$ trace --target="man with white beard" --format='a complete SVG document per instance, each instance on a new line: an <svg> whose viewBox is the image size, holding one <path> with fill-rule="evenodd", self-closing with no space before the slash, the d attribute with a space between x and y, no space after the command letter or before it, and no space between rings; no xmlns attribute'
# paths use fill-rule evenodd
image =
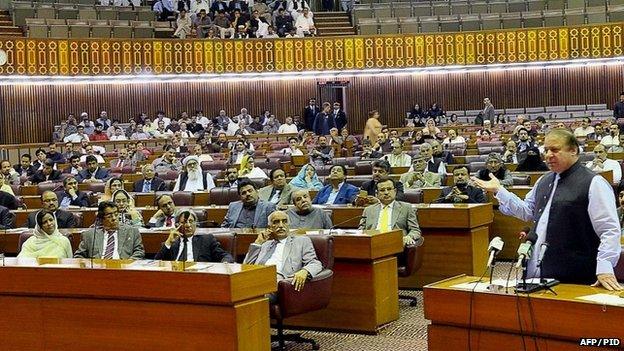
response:
<svg viewBox="0 0 624 351"><path fill-rule="evenodd" d="M199 158L193 155L186 157L183 161L184 169L177 178L175 187L174 187L173 191L187 191L191 192L196 191L207 191L215 187L214 181L208 172L203 172L199 165L200 165Z"/></svg>

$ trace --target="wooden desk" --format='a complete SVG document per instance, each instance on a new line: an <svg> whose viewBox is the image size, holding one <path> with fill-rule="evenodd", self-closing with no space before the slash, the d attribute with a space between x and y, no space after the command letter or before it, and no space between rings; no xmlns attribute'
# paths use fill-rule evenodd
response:
<svg viewBox="0 0 624 351"><path fill-rule="evenodd" d="M275 267L216 263L201 272L174 272L170 262L157 263L153 266L162 266L166 271L148 271L129 268L126 262L111 262L106 270L96 262L94 269L80 267L90 267L90 260L62 260L63 264L71 265L76 268L50 268L17 266L17 260L8 258L0 269L0 302L4 311L0 317L3 327L0 333L4 350L81 349L90 350L103 349L162 349L163 345L175 345L178 350L196 350L199 345L210 350L270 350L270 333L268 300L264 295L276 290ZM76 334L76 325L80 331Z"/></svg>
<svg viewBox="0 0 624 351"><path fill-rule="evenodd" d="M624 307L606 306L577 299L578 297L600 293L608 293L605 289L586 286L562 284L553 288L557 295L547 292L539 292L530 295L530 299L524 294L519 295L499 293L477 292L472 295L470 291L452 288L453 285L475 281L476 277L462 276L429 285L424 288L424 308L425 318L431 320L432 324L428 326L428 351L468 350L469 337L472 351L523 350L523 334L527 350L536 350L535 343L542 350L556 351L563 350L612 350L616 348L579 347L579 339L584 338L617 338L624 341L624 332L619 323L624 317Z"/></svg>

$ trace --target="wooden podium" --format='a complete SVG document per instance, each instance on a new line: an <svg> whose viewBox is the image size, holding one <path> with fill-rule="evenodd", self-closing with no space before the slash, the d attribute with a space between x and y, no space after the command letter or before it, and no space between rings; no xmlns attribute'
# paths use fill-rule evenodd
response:
<svg viewBox="0 0 624 351"><path fill-rule="evenodd" d="M581 346L580 341L584 338L601 338L624 340L624 332L620 324L624 317L624 307L601 304L578 299L578 297L596 294L619 294L602 289L588 286L561 284L553 288L557 295L546 291L530 294L513 294L513 288L509 288L509 293L475 292L453 288L454 285L476 281L476 277L460 276L426 286L424 290L424 308L425 318L431 320L428 330L428 351L468 350L479 351L524 350L574 351L579 350L621 350L623 346L609 347L595 347Z"/></svg>
<svg viewBox="0 0 624 351"><path fill-rule="evenodd" d="M46 268L31 260L24 265L24 259L7 258L0 270L0 305L4 306L0 318L0 338L3 350L158 350L172 344L176 350L195 350L199 347L208 350L270 350L269 300L263 296L276 290L276 267L213 263L198 272L180 272L176 262L147 261L143 269L127 265L132 261L96 261L92 270L90 260L63 260Z"/></svg>
<svg viewBox="0 0 624 351"><path fill-rule="evenodd" d="M419 288L427 284L460 274L467 274L474 275L481 274L486 265L487 259L487 248L489 240L489 226L493 219L491 204L426 204L418 207L418 219L424 238L423 255L423 264L419 271L410 277L399 279L399 287L404 288Z"/></svg>

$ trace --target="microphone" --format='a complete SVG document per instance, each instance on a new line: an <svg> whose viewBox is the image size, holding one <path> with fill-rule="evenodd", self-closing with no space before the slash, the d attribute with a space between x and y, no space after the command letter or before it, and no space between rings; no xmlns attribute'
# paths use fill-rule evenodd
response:
<svg viewBox="0 0 624 351"><path fill-rule="evenodd" d="M518 255L518 259L515 266L516 268L520 268L522 266L522 262L526 259L530 259L532 252L532 247L533 243L529 241L523 243L521 243L517 251Z"/></svg>
<svg viewBox="0 0 624 351"><path fill-rule="evenodd" d="M540 250L538 256L537 263L537 267L541 267L542 262L544 258L546 252L549 246L550 245L546 242L545 241L542 245L541 243Z"/></svg>
<svg viewBox="0 0 624 351"><path fill-rule="evenodd" d="M488 252L489 250L489 256L487 264L487 267L492 267L496 254L501 251L504 245L504 243L502 239L498 236L494 238L493 238L489 245Z"/></svg>
<svg viewBox="0 0 624 351"><path fill-rule="evenodd" d="M367 218L366 216L362 215L354 217L353 217L334 225L330 228L330 232L331 234L331 230L338 229L339 226L344 224L355 219L358 219Z"/></svg>

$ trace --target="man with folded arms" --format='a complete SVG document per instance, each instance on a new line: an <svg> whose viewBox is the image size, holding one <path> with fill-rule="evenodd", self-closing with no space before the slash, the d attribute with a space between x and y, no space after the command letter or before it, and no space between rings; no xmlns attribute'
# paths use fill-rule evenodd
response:
<svg viewBox="0 0 624 351"><path fill-rule="evenodd" d="M319 208L312 207L312 202L308 190L301 189L293 192L292 197L295 208L289 208L286 212L289 218L289 223L292 228L328 229L332 228L332 221L328 213Z"/></svg>
<svg viewBox="0 0 624 351"><path fill-rule="evenodd" d="M418 222L416 209L411 204L395 200L397 192L394 180L387 178L382 178L377 184L377 196L380 202L365 208L359 225L359 229L368 230L378 230L382 232L390 231L398 228L403 231L403 240L404 246L411 245L421 245L423 241Z"/></svg>
<svg viewBox="0 0 624 351"><path fill-rule="evenodd" d="M202 262L226 262L233 263L234 260L230 254L221 248L219 241L211 234L195 235L198 222L195 213L191 211L185 210L179 213L176 217L176 221L177 225L171 230L167 239L155 257L156 260L179 261Z"/></svg>
<svg viewBox="0 0 624 351"><path fill-rule="evenodd" d="M321 263L318 259L310 238L304 235L289 235L289 220L287 214L282 211L274 211L268 218L268 225L267 230L260 233L254 243L251 244L243 263L247 264L274 265L276 266L278 280L291 279L296 291L300 291L304 286L307 280L313 278L321 272L323 268ZM271 294L269 298L272 303L275 299L275 295Z"/></svg>

